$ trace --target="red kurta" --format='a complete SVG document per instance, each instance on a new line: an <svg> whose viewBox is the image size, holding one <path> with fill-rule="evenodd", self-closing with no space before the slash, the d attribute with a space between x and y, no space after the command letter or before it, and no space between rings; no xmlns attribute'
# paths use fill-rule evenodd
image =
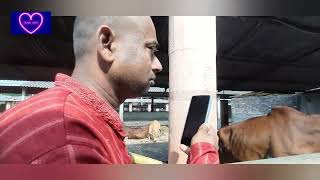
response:
<svg viewBox="0 0 320 180"><path fill-rule="evenodd" d="M123 140L126 134L118 114L109 104L95 94L93 91L77 82L68 76L61 74L56 75L55 87L42 92L20 103L2 114L0 118L0 163L29 163L34 164L57 163L61 164L72 163L95 163L118 164L127 164L132 162ZM218 159L217 153L212 146L200 143L193 146L191 150L192 153L190 163L212 163Z"/></svg>

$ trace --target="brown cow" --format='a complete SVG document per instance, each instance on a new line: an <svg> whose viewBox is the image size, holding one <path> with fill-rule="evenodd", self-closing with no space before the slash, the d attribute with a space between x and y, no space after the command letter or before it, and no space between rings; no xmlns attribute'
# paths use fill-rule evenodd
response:
<svg viewBox="0 0 320 180"><path fill-rule="evenodd" d="M320 115L307 115L290 107L278 106L279 107L274 107L270 113L266 115L253 118L221 128L218 133L220 142L220 154L222 162L244 161L262 159L270 156L273 157L277 157L302 154L309 153L320 152Z"/></svg>
<svg viewBox="0 0 320 180"><path fill-rule="evenodd" d="M142 127L133 128L131 127L126 127L124 128L127 133L127 137L130 139L140 139L149 138L153 140L154 142L160 136L161 126L159 121L155 120L154 120L146 126Z"/></svg>

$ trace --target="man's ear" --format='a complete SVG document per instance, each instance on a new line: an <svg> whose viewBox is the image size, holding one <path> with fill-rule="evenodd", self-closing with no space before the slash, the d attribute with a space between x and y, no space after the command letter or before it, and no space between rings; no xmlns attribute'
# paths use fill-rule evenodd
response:
<svg viewBox="0 0 320 180"><path fill-rule="evenodd" d="M114 40L114 34L110 27L106 26L107 25L103 25L99 27L98 34L98 52L100 56L105 61L110 63L113 62L114 58L113 57L113 53L111 47L112 44Z"/></svg>

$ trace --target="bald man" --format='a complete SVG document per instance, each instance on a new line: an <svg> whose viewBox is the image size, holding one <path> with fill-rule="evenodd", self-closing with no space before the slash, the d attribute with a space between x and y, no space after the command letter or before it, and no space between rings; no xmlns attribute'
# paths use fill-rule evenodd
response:
<svg viewBox="0 0 320 180"><path fill-rule="evenodd" d="M0 163L17 163L40 164L52 163L63 164L87 163L124 164L133 163L123 140L127 134L116 110L126 99L140 96L155 84L156 74L162 70L161 63L154 54L158 45L155 28L150 17L78 17L75 21L73 39L74 50L76 61L74 70L71 77L63 74L57 74L55 81L55 87L47 90L22 102L4 113L0 118ZM209 128L202 127L193 140L191 149L184 147L185 152L190 153L189 163L218 163L218 157L213 144L217 137L209 133Z"/></svg>

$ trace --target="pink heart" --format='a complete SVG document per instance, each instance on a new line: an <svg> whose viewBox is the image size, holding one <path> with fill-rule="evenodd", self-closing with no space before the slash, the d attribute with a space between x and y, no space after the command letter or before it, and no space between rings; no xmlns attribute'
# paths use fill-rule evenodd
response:
<svg viewBox="0 0 320 180"><path fill-rule="evenodd" d="M25 13L20 14L19 19L19 23L22 28L27 32L30 34L32 34L38 30L42 25L43 21L43 17L40 13L36 12L31 14L25 12ZM21 21L22 16L26 16L24 15L28 16L31 21L32 21L32 17L35 15L41 16L40 17L40 23L33 31L26 29L28 28L24 26Z"/></svg>

